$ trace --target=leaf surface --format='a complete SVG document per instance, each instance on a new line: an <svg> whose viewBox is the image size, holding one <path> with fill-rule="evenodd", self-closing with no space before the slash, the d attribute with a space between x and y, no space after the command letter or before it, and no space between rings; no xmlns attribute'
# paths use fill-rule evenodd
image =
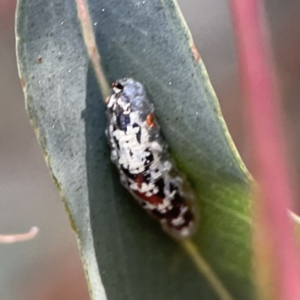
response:
<svg viewBox="0 0 300 300"><path fill-rule="evenodd" d="M105 135L105 105L84 42L76 8L76 2L72 0L20 0L18 5L16 34L19 72L25 95L27 110L50 169L68 210L73 228L77 233L92 299L171 300L218 299L216 292L181 245L162 232L159 225L145 214L121 185L117 171L110 161L110 154ZM175 3L167 0L138 1L126 0L118 1L88 0L89 10L105 76L109 82L124 77L133 77L144 85L155 106L156 114L171 152L179 167L188 177L196 193L200 220L197 232L191 241L196 249L204 258L234 299L252 299L250 222L250 206L248 197L249 177L229 136L204 66L196 53L189 32Z"/></svg>

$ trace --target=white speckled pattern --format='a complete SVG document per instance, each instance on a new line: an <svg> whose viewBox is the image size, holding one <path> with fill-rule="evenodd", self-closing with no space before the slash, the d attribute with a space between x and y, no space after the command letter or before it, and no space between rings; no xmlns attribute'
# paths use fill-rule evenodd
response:
<svg viewBox="0 0 300 300"><path fill-rule="evenodd" d="M116 81L112 84L113 88L113 92L107 101L107 114L108 120L107 135L111 148L111 159L119 169L121 181L144 209L152 216L159 221L164 229L173 236L177 238L185 238L191 236L194 231L196 221L194 209L191 205L191 200L193 200L193 194L190 190L189 185L183 177L177 170L169 156L166 145L160 135L160 131L159 126L153 115L154 109L153 105L148 99L145 91L142 85L133 79L127 78Z"/></svg>

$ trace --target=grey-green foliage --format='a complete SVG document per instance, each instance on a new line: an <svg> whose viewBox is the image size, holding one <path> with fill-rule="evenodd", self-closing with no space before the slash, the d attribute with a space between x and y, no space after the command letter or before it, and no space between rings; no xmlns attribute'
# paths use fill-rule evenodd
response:
<svg viewBox="0 0 300 300"><path fill-rule="evenodd" d="M75 0L19 0L17 16L17 49L20 77L24 87L27 109L49 166L70 213L72 225L77 233L90 288L93 299L102 299L106 295L109 300L218 299L214 291L196 268L181 246L161 231L160 226L140 209L126 190L120 185L117 171L110 161L110 156L105 134L105 106L86 51L77 14ZM98 46L102 59L102 66L109 82L122 77L132 77L142 82L154 103L163 134L180 169L186 173L197 194L197 204L201 217L198 231L192 240L235 299L252 299L250 227L247 174L231 142L220 114L218 104L207 77L203 63L196 60L192 54L189 33L172 0L109 0L88 0L89 7Z"/></svg>

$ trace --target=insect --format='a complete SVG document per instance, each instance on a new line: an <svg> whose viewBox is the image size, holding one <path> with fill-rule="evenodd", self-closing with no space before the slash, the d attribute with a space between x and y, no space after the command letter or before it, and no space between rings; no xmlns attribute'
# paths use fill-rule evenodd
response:
<svg viewBox="0 0 300 300"><path fill-rule="evenodd" d="M160 222L164 230L176 238L185 238L190 236L194 233L196 220L195 211L192 202L194 197L189 185L183 175L179 173L167 150L167 146L160 133L160 128L154 116L154 106L149 100L142 84L131 78L125 78L116 81L112 85L112 95L108 97L106 102L108 123L106 132L111 149L111 160L117 167L120 174L120 178L122 183L144 209L153 217Z"/></svg>

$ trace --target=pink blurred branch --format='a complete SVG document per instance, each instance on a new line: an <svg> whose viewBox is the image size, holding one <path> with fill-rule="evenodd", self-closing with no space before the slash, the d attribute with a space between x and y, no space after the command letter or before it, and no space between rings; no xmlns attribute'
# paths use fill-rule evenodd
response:
<svg viewBox="0 0 300 300"><path fill-rule="evenodd" d="M271 244L272 268L275 274L271 274L277 299L284 300L300 300L300 275L298 257L292 223L287 210L292 208L293 195L290 185L285 150L283 134L281 130L281 122L279 104L279 97L274 76L275 72L272 63L266 25L263 21L263 11L259 0L231 0L231 9L236 39L237 52L240 66L240 74L243 86L245 105L246 126L252 148L252 157L254 165L254 177L258 182L260 190L258 198L261 216L258 220L262 221L258 226L264 226Z"/></svg>
<svg viewBox="0 0 300 300"><path fill-rule="evenodd" d="M28 232L21 234L4 235L0 235L0 243L5 243L5 244L18 242L30 240L34 238L38 233L38 231L39 231L37 227L32 227Z"/></svg>

